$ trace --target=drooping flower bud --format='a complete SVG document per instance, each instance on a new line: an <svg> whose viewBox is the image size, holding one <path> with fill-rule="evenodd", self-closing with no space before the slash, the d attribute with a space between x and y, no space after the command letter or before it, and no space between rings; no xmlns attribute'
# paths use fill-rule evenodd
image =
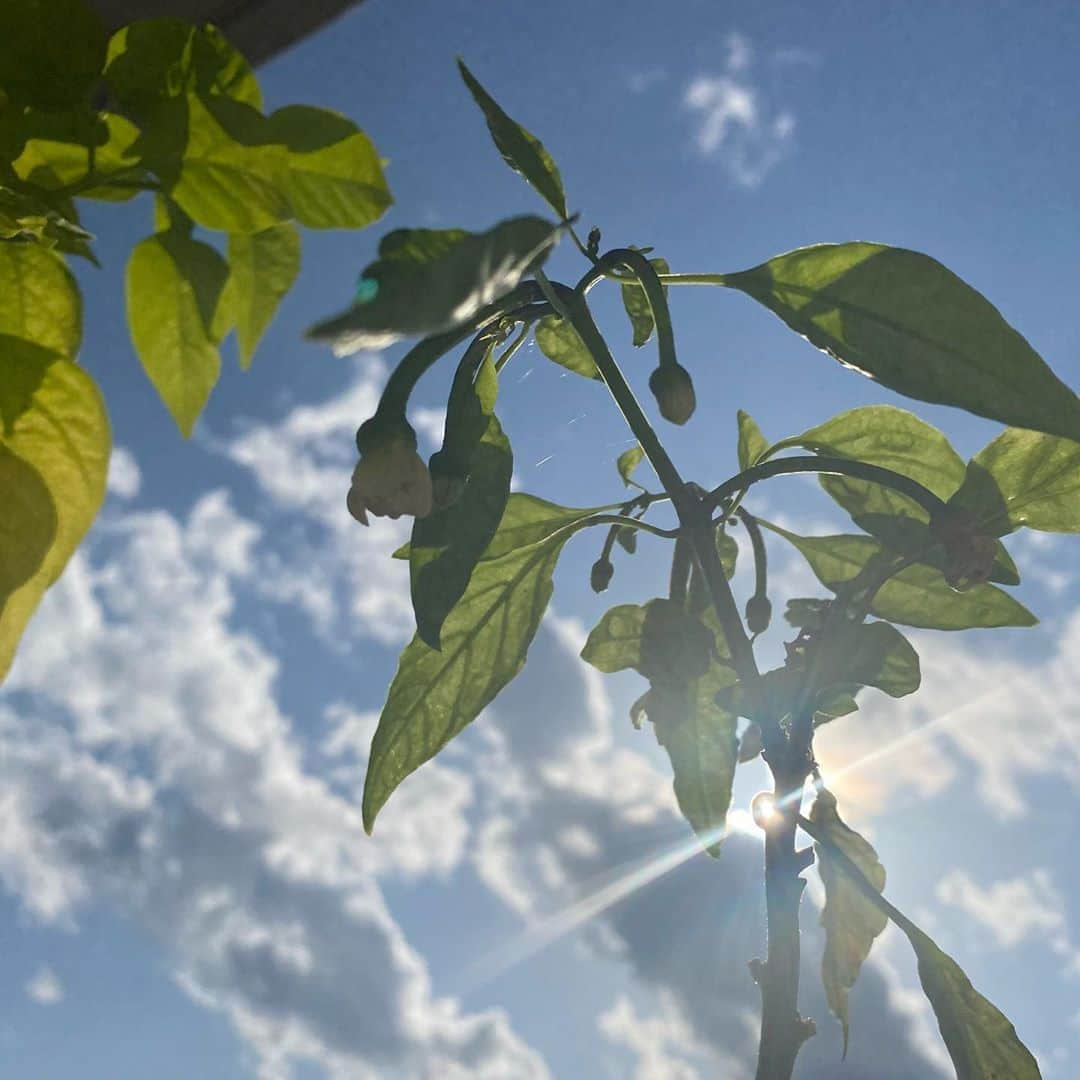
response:
<svg viewBox="0 0 1080 1080"><path fill-rule="evenodd" d="M670 422L680 425L684 424L691 418L696 406L696 397L691 377L688 371L679 364L666 364L657 367L652 373L649 380L649 387L656 399L661 415Z"/></svg>
<svg viewBox="0 0 1080 1080"><path fill-rule="evenodd" d="M593 591L597 593L602 593L608 588L614 573L614 566L608 558L602 555L593 565L590 572L590 584Z"/></svg>
<svg viewBox="0 0 1080 1080"><path fill-rule="evenodd" d="M354 469L347 504L350 514L362 524L368 525L368 513L395 518L405 515L423 517L431 512L433 499L431 474L416 450L417 443L415 433L403 416L387 417L377 414L358 428L356 439L361 458Z"/></svg>
<svg viewBox="0 0 1080 1080"><path fill-rule="evenodd" d="M752 634L761 634L770 626L772 606L767 596L755 594L749 598L746 605L745 614L747 626Z"/></svg>

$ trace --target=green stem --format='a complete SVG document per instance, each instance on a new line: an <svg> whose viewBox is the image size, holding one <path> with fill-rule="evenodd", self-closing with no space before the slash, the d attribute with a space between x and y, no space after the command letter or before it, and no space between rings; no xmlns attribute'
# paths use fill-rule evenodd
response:
<svg viewBox="0 0 1080 1080"><path fill-rule="evenodd" d="M628 269L646 294L656 329L660 364L667 366L677 366L677 361L670 312L661 282L655 269L647 258L632 249L615 249L606 253L597 263L598 270L622 265Z"/></svg>
<svg viewBox="0 0 1080 1080"><path fill-rule="evenodd" d="M883 467L843 458L813 455L777 459L756 465L727 480L709 493L707 504L714 506L743 491L755 483L780 475L810 472L851 476L888 487L903 494L919 504L932 516L945 508L944 501L915 480Z"/></svg>
<svg viewBox="0 0 1080 1080"><path fill-rule="evenodd" d="M534 283L526 282L516 288L463 325L422 340L405 355L391 374L383 391L377 411L386 414L394 413L403 415L413 389L420 378L444 355L472 335L482 338L489 336L492 327L503 320L517 320L529 322L552 312Z"/></svg>
<svg viewBox="0 0 1080 1080"><path fill-rule="evenodd" d="M497 373L502 371L525 341L532 326L532 320L523 319L517 335L495 361L495 369Z"/></svg>
<svg viewBox="0 0 1080 1080"><path fill-rule="evenodd" d="M767 553L763 537L756 518L740 506L735 512L745 528L750 539L755 565L755 596L762 597L767 597Z"/></svg>
<svg viewBox="0 0 1080 1080"><path fill-rule="evenodd" d="M750 686L759 678L756 662L715 545L714 531L707 503L687 489L676 467L657 436L596 326L581 293L549 280L538 270L536 280L556 312L573 326L593 358L612 396L673 503L685 536L689 541L708 587L737 672Z"/></svg>

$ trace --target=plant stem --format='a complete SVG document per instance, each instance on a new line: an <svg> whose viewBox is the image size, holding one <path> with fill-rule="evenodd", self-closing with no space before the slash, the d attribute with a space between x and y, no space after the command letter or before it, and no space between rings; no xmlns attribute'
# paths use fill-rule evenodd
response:
<svg viewBox="0 0 1080 1080"><path fill-rule="evenodd" d="M880 466L844 458L814 455L806 455L772 460L754 466L729 479L710 492L707 502L714 506L743 491L754 483L779 475L811 472L818 473L848 475L886 486L910 498L924 508L931 516L944 510L945 504L938 496L913 479Z"/></svg>
<svg viewBox="0 0 1080 1080"><path fill-rule="evenodd" d="M582 295L562 284L550 282L539 270L536 275L539 286L559 315L571 323L592 356L612 396L673 503L684 534L689 542L709 590L737 672L749 686L757 681L758 673L752 650L718 554L708 504L688 488L646 416L594 322Z"/></svg>
<svg viewBox="0 0 1080 1080"><path fill-rule="evenodd" d="M812 1024L802 1019L797 1011L801 953L799 926L799 908L805 883L799 874L808 866L806 856L795 850L795 836L799 805L807 767L771 764L774 775L774 797L778 820L767 827L765 837L765 875L768 945L767 959L759 974L762 1003L762 1018L756 1080L789 1080L801 1045L813 1032Z"/></svg>

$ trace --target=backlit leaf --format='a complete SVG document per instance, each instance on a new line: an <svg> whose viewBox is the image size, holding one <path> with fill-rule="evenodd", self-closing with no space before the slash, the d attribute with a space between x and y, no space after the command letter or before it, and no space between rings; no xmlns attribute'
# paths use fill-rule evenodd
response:
<svg viewBox="0 0 1080 1080"><path fill-rule="evenodd" d="M725 276L725 284L748 294L777 314L787 325L844 364L911 398L965 408L970 412L1008 424L1080 439L1080 404L1075 393L1060 381L1021 335L1015 331L983 296L932 258L912 251L862 242L818 245L786 253L750 270Z"/></svg>
<svg viewBox="0 0 1080 1080"><path fill-rule="evenodd" d="M738 458L740 471L744 471L756 464L764 457L770 446L756 423L748 413L740 409L737 414L738 428Z"/></svg>
<svg viewBox="0 0 1080 1080"><path fill-rule="evenodd" d="M574 530L594 515L617 509L617 504L588 508L567 508L525 493L515 493L510 496L498 530L484 555L485 560L499 558L511 551L541 543L552 537Z"/></svg>
<svg viewBox="0 0 1080 1080"><path fill-rule="evenodd" d="M283 170L278 179L278 186L287 198L294 218L307 228L320 229L336 228L355 229L368 225L381 217L393 201L385 181L379 156L370 138L350 120L330 110L302 105L291 105L275 111L267 120L265 137L285 148Z"/></svg>
<svg viewBox="0 0 1080 1080"><path fill-rule="evenodd" d="M61 256L39 245L2 242L0 246L0 333L32 342L71 358L78 352L82 332L82 302L74 277Z"/></svg>
<svg viewBox="0 0 1080 1080"><path fill-rule="evenodd" d="M616 464L619 475L626 486L630 486L633 482L631 478L633 473L644 457L644 451L638 444L619 455Z"/></svg>
<svg viewBox="0 0 1080 1080"><path fill-rule="evenodd" d="M1023 526L1043 531L1068 533L1080 531L1080 442L1013 428L1008 429L980 451L970 463L965 481L953 501L974 511L981 526L988 531L1000 535Z"/></svg>
<svg viewBox="0 0 1080 1080"><path fill-rule="evenodd" d="M978 585L959 593L950 588L939 571L925 564L913 564L891 577L875 594L869 613L887 620L917 627L954 630L977 627L1030 626L1037 622L1036 617L1008 594L989 584ZM820 581L833 590L856 577L871 560L888 558L888 551L871 537L848 535L803 538L759 518L760 524L788 540L801 552Z"/></svg>
<svg viewBox="0 0 1080 1080"><path fill-rule="evenodd" d="M153 102L194 92L228 97L258 109L262 107L262 97L257 80L249 64L218 29L208 24L197 26L177 18L158 18L137 21L118 30L109 41L106 76L112 91L124 105L141 113Z"/></svg>
<svg viewBox="0 0 1080 1080"><path fill-rule="evenodd" d="M257 344L272 320L281 300L293 285L300 268L301 244L299 232L291 223L284 223L256 233L230 235L228 245L231 297L236 324L241 366L245 369L249 368Z"/></svg>
<svg viewBox="0 0 1080 1080"><path fill-rule="evenodd" d="M645 605L625 604L609 609L590 633L580 655L583 659L601 672L610 673L637 667L640 661L641 638L646 612Z"/></svg>
<svg viewBox="0 0 1080 1080"><path fill-rule="evenodd" d="M132 338L141 363L183 434L188 437L219 376L220 362L215 331L228 274L227 264L215 249L174 230L149 237L134 247L127 268L127 309Z"/></svg>
<svg viewBox="0 0 1080 1080"><path fill-rule="evenodd" d="M567 218L566 202L559 170L539 139L511 119L482 87L460 58L458 64L461 75L474 99L484 113L491 136L504 161L524 178L553 209L561 221Z"/></svg>
<svg viewBox="0 0 1080 1080"><path fill-rule="evenodd" d="M91 377L73 361L33 343L5 335L0 336L0 444L7 465L2 474L4 514L11 518L0 531L0 564L4 565L9 590L0 610L0 679L7 673L21 633L46 589L55 582L94 519L103 500L111 440L103 401ZM42 485L52 505L52 523L42 495ZM25 544L30 550L14 550Z"/></svg>
<svg viewBox="0 0 1080 1080"><path fill-rule="evenodd" d="M574 328L559 316L547 316L540 320L535 329L535 337L538 348L550 360L575 373L591 379L601 379L600 373L593 357Z"/></svg>
<svg viewBox="0 0 1080 1080"><path fill-rule="evenodd" d="M402 780L435 754L474 719L520 671L552 592L552 575L569 531L534 545L509 552L506 556L477 564L465 593L442 625L441 651L433 649L416 636L404 650L373 740L363 795L364 828L370 833L378 812Z"/></svg>
<svg viewBox="0 0 1080 1080"><path fill-rule="evenodd" d="M933 1008L945 1043L957 1073L957 1080L1040 1080L1041 1074L1035 1058L1020 1040L1012 1023L987 999L978 992L960 967L914 924L902 926L918 958L918 973L923 989Z"/></svg>
<svg viewBox="0 0 1080 1080"><path fill-rule="evenodd" d="M161 103L154 114L156 122L169 129L186 127L187 138L182 148L167 145L163 154L151 158L153 166L168 186L168 193L194 221L207 228L231 233L260 232L291 217L292 208L280 181L285 169L286 155L284 147L267 142L266 120L254 109L239 102L222 101L215 104L193 92L184 98ZM179 158L171 152L180 149Z"/></svg>
<svg viewBox="0 0 1080 1080"><path fill-rule="evenodd" d="M873 905L836 861L828 846L819 843L816 847L817 863L825 890L825 901L820 920L826 936L822 967L822 979L830 1009L842 1024L846 1057L849 1032L848 995L871 948L874 939L884 930L888 920L886 915ZM864 838L845 824L838 814L835 797L825 788L819 791L810 812L810 819L851 859L874 888L880 893L885 885L886 875L874 849Z"/></svg>

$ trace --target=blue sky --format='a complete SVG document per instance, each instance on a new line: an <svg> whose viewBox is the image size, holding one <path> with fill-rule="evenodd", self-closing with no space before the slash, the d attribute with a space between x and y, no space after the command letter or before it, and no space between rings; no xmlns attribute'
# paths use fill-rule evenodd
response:
<svg viewBox="0 0 1080 1080"><path fill-rule="evenodd" d="M383 231L404 225L477 228L541 206L499 160L453 66L459 53L509 112L539 134L560 164L571 205L612 244L652 244L678 271L734 271L806 242L880 240L931 253L987 295L1071 386L1080 385L1080 330L1075 319L1080 9L1067 3L805 4L483 3L370 1L261 71L268 107L305 100L354 116L385 156L396 207L366 233L305 235L303 273L246 376L232 357L193 440L184 444L139 369L125 332L122 267L131 245L151 230L151 209L101 206L88 216L105 269L79 271L88 306L83 361L106 389L117 447L108 503L88 542L36 615L0 700L0 925L6 953L0 989L0 1075L16 1077L632 1077L642 1080L751 1076L754 994L744 963L761 952L760 847L742 812L765 779L757 764L739 771L732 834L720 861L681 856L689 833L675 812L666 759L649 731L633 732L625 712L641 689L634 675L602 681L574 656L606 604L656 595L666 575L654 546L619 562L612 591L598 599L586 587L598 540L576 539L558 571L554 603L523 675L465 735L402 786L367 839L358 818L367 741L411 619L403 567L385 558L406 534L402 522L359 529L344 510L354 437L399 350L342 361L300 340L305 325L343 305ZM843 814L878 846L892 900L922 923L1015 1023L1050 1078L1075 1076L1080 1058L1080 874L1076 862L1080 657L1077 556L1067 539L1025 535L1009 542L1026 580L1017 593L1043 620L1035 630L913 635L923 657L924 688L900 702L874 697L820 739L826 773L863 761L834 782ZM901 399L829 361L741 295L673 289L679 357L693 372L701 407L690 426L663 431L687 475L716 482L735 470L735 409L744 407L777 439L856 405ZM507 369L498 411L513 440L520 489L588 506L620 497L613 460L629 441L601 386L566 376L530 346ZM800 1078L951 1076L904 943L891 930L877 943L852 997L852 1046L846 1065L819 986L814 871L805 909L804 1007L820 1028L800 1059ZM841 515L810 483L777 482L751 506L804 532L844 529ZM913 405L969 455L996 434L995 426L949 409ZM641 388L655 361L649 348L634 354L614 294L596 304L613 343ZM430 452L450 368L423 383L417 425ZM774 548L777 595L815 595L806 567ZM678 866L601 911L596 900L644 878L658 854ZM570 247L553 257L551 274L578 274Z"/></svg>

